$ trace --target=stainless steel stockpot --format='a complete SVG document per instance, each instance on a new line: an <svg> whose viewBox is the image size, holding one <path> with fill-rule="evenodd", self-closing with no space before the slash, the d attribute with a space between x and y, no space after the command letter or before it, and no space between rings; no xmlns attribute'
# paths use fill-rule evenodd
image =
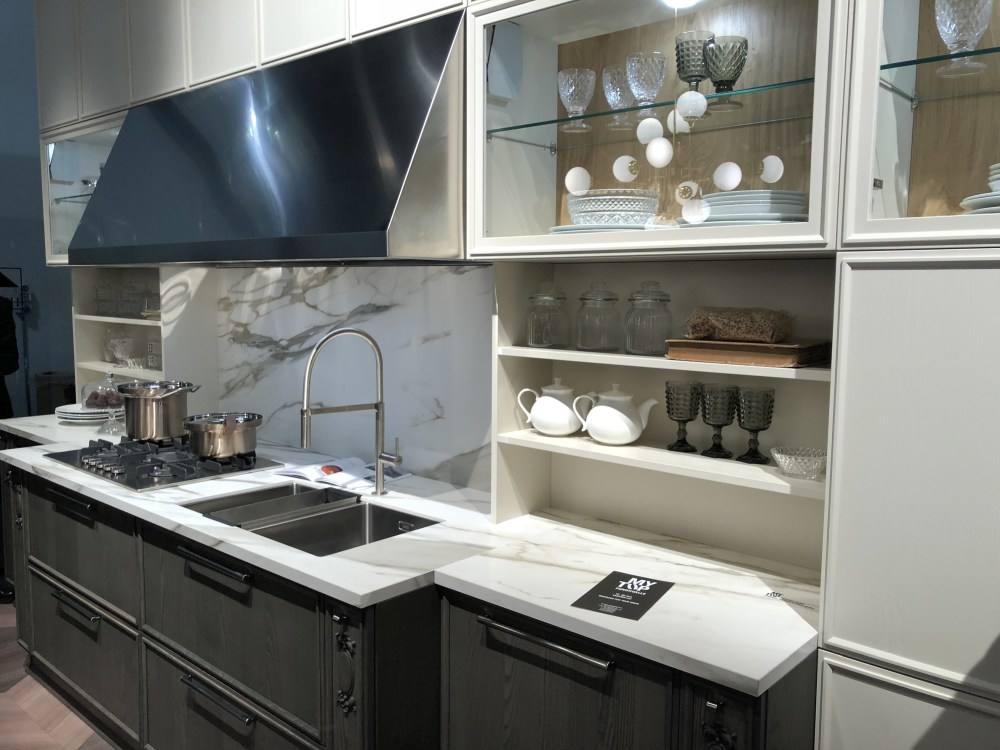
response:
<svg viewBox="0 0 1000 750"><path fill-rule="evenodd" d="M256 449L256 429L263 417L259 414L240 412L222 412L188 416L183 421L183 425L189 436L189 450L199 456L205 458L223 458L251 453Z"/></svg>
<svg viewBox="0 0 1000 750"><path fill-rule="evenodd" d="M117 385L118 390L125 398L125 413L127 434L131 439L141 440L160 441L183 437L185 433L183 421L187 411L187 393L197 391L201 386L179 381L133 381Z"/></svg>

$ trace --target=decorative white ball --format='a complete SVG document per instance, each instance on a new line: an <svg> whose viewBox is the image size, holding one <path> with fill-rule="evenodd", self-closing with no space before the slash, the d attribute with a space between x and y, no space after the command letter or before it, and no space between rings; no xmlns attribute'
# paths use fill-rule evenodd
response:
<svg viewBox="0 0 1000 750"><path fill-rule="evenodd" d="M691 200L696 198L700 195L701 189L697 182L689 180L680 183L675 190L675 200L682 205L686 204Z"/></svg>
<svg viewBox="0 0 1000 750"><path fill-rule="evenodd" d="M769 184L777 182L783 176L784 168L783 161L777 155L768 155L763 158L760 166L759 175L762 181Z"/></svg>
<svg viewBox="0 0 1000 750"><path fill-rule="evenodd" d="M707 110L707 100L705 96L699 92L695 91L686 91L677 98L676 103L676 109L680 116L686 120L696 119L701 117Z"/></svg>
<svg viewBox="0 0 1000 750"><path fill-rule="evenodd" d="M648 144L646 148L646 157L649 164L655 168L661 168L665 167L671 162L673 155L673 148L669 140L661 136L653 139Z"/></svg>
<svg viewBox="0 0 1000 750"><path fill-rule="evenodd" d="M679 115L676 110L671 110L667 117L667 127L670 132L676 134L680 133L681 134L690 132L690 125L681 117Z"/></svg>
<svg viewBox="0 0 1000 750"><path fill-rule="evenodd" d="M639 143L644 145L649 143L654 139L663 136L663 126L658 119L651 117L647 117L640 121L636 129L636 135Z"/></svg>
<svg viewBox="0 0 1000 750"><path fill-rule="evenodd" d="M590 189L591 181L591 177L588 171L582 167L578 166L570 169L566 174L564 180L564 185L569 192L574 195L583 195Z"/></svg>
<svg viewBox="0 0 1000 750"><path fill-rule="evenodd" d="M742 170L735 162L724 162L717 167L713 174L713 182L721 191L729 191L735 189L740 183L742 179Z"/></svg>
<svg viewBox="0 0 1000 750"><path fill-rule="evenodd" d="M702 223L708 218L710 211L710 207L699 198L694 198L687 201L682 208L682 217L688 222L694 224Z"/></svg>
<svg viewBox="0 0 1000 750"><path fill-rule="evenodd" d="M614 161L612 169L613 176L620 182L630 182L636 179L638 172L638 165L635 159L629 155L622 155Z"/></svg>

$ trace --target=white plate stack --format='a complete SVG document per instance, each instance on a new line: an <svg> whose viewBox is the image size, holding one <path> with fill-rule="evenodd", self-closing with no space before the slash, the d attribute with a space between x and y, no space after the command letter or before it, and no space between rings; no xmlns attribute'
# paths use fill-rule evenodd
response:
<svg viewBox="0 0 1000 750"><path fill-rule="evenodd" d="M989 166L987 178L987 184L991 192L970 196L965 199L959 204L971 214L989 214L1000 213L1000 162Z"/></svg>
<svg viewBox="0 0 1000 750"><path fill-rule="evenodd" d="M706 215L703 222L693 222L685 218L678 219L678 225L691 227L702 226L721 226L755 224L769 224L791 222L802 222L808 219L805 193L800 191L778 190L747 190L714 193L703 196L702 206Z"/></svg>
<svg viewBox="0 0 1000 750"><path fill-rule="evenodd" d="M81 404L72 404L57 406L54 411L58 419L69 422L79 423L102 422L108 420L108 409L94 408L89 408Z"/></svg>

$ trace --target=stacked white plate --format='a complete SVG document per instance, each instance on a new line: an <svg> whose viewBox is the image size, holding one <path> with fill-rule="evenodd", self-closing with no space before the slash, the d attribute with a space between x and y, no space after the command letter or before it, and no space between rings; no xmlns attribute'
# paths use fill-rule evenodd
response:
<svg viewBox="0 0 1000 750"><path fill-rule="evenodd" d="M55 407L55 414L61 420L78 423L101 422L108 420L108 409L94 408L89 408L81 404L69 404Z"/></svg>
<svg viewBox="0 0 1000 750"><path fill-rule="evenodd" d="M1000 213L1000 163L990 165L988 173L987 184L991 192L970 196L964 199L959 205L971 214L989 214Z"/></svg>
<svg viewBox="0 0 1000 750"><path fill-rule="evenodd" d="M808 217L805 205L806 197L802 191L775 190L747 190L714 193L703 196L702 203L707 215L703 222L694 223L682 218L677 223L682 226L723 226L745 224L766 224L807 221Z"/></svg>

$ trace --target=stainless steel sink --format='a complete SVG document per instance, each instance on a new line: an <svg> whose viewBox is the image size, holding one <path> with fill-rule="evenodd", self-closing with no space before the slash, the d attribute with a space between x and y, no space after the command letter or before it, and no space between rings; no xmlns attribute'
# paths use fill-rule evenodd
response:
<svg viewBox="0 0 1000 750"><path fill-rule="evenodd" d="M438 523L433 520L362 501L357 495L334 488L318 489L308 485L291 483L199 502L186 506L218 521L238 526L273 540L319 556L332 554Z"/></svg>

